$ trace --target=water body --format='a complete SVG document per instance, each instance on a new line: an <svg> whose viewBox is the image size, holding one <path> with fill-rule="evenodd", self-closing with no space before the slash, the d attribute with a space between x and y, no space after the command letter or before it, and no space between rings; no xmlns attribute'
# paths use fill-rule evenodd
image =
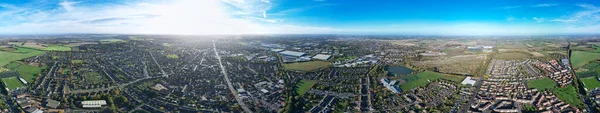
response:
<svg viewBox="0 0 600 113"><path fill-rule="evenodd" d="M411 69L404 66L388 66L386 70L390 73L389 74L394 76L405 75L411 74L414 70Z"/></svg>

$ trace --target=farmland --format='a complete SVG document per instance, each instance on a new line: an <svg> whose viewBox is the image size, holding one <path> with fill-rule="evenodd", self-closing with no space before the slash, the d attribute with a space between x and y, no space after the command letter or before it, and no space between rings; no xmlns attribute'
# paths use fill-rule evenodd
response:
<svg viewBox="0 0 600 113"><path fill-rule="evenodd" d="M46 47L48 48L44 48L41 50L52 51L71 51L71 47L65 46L53 45L51 46Z"/></svg>
<svg viewBox="0 0 600 113"><path fill-rule="evenodd" d="M458 55L460 56L445 57L441 57L431 58L427 60L423 61L415 61L413 65L421 68L430 69L437 68L440 72L444 73L465 74L473 74L480 68L483 63L487 56L488 55Z"/></svg>
<svg viewBox="0 0 600 113"><path fill-rule="evenodd" d="M600 53L587 52L581 51L573 51L572 54L572 64L575 69L579 68L591 62L592 61L596 60L600 58Z"/></svg>
<svg viewBox="0 0 600 113"><path fill-rule="evenodd" d="M331 66L331 64L330 62L320 61L311 61L307 62L299 62L295 63L283 64L283 66L285 69L297 71L313 71Z"/></svg>
<svg viewBox="0 0 600 113"><path fill-rule="evenodd" d="M13 61L22 60L20 59L31 57L40 55L45 53L44 51L30 50L26 50L30 52L25 53L21 53L5 52L0 51L0 66L3 66L8 64Z"/></svg>
<svg viewBox="0 0 600 113"><path fill-rule="evenodd" d="M127 42L127 41L120 39L102 39L104 40L100 40L101 45L102 44L113 43L123 42Z"/></svg>
<svg viewBox="0 0 600 113"><path fill-rule="evenodd" d="M508 53L501 53L494 56L495 59L511 60L515 60L524 59L532 56L530 55L525 53L515 52L512 52Z"/></svg>

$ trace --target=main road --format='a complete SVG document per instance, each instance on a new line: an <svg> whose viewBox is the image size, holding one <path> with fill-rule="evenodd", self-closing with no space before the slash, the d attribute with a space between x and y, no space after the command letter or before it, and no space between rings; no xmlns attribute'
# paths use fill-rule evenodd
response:
<svg viewBox="0 0 600 113"><path fill-rule="evenodd" d="M233 93L234 96L237 102L242 108L245 112L249 113L253 113L252 112L245 104L242 100L237 93L237 92L230 81L230 80L227 73L225 68L222 64L221 57L220 57L216 48L216 45L214 39L213 42L213 48L216 58L218 59L219 65L221 69L221 73L223 74L226 81L229 89L231 93Z"/></svg>

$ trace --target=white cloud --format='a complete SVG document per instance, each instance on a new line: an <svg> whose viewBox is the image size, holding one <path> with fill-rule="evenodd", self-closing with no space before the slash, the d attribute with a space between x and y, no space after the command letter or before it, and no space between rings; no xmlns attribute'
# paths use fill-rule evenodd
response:
<svg viewBox="0 0 600 113"><path fill-rule="evenodd" d="M510 16L506 18L506 22L507 21L511 22L517 20L515 17L511 16Z"/></svg>
<svg viewBox="0 0 600 113"><path fill-rule="evenodd" d="M539 4L533 5L530 7L550 7L559 5L557 4L551 4L548 3L544 4Z"/></svg>
<svg viewBox="0 0 600 113"><path fill-rule="evenodd" d="M72 2L65 0L59 3L61 7L62 7L67 11L71 11L75 8L72 6L81 2Z"/></svg>
<svg viewBox="0 0 600 113"><path fill-rule="evenodd" d="M544 22L546 20L543 18L533 17L532 19L538 22L539 23Z"/></svg>

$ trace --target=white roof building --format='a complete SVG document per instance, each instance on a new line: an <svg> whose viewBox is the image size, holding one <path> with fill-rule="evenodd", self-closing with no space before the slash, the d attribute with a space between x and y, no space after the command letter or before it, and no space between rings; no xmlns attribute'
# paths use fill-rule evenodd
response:
<svg viewBox="0 0 600 113"><path fill-rule="evenodd" d="M313 55L313 59L325 60L329 60L327 59L331 58L331 55L322 54L318 54L314 56Z"/></svg>
<svg viewBox="0 0 600 113"><path fill-rule="evenodd" d="M104 100L89 100L87 101L82 101L81 103L83 108L98 108L102 106L107 105L107 102Z"/></svg>
<svg viewBox="0 0 600 113"><path fill-rule="evenodd" d="M280 54L289 56L300 57L305 55L306 53L294 51L283 51L278 53L280 53Z"/></svg>
<svg viewBox="0 0 600 113"><path fill-rule="evenodd" d="M473 85L477 82L475 80L471 79L471 77L466 77L462 82L461 84L468 84Z"/></svg>

